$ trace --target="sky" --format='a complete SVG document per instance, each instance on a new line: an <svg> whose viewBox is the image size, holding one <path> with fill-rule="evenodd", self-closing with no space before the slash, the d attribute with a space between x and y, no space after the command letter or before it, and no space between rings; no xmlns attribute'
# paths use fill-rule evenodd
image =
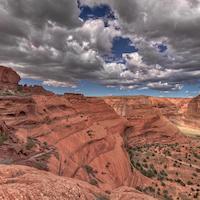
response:
<svg viewBox="0 0 200 200"><path fill-rule="evenodd" d="M47 89L60 94L67 92L83 93L88 96L153 95L151 96L186 97L197 96L200 92L200 4L200 0L94 0L17 0L0 0L0 64L14 68L22 77L21 84L36 85L41 85Z"/></svg>

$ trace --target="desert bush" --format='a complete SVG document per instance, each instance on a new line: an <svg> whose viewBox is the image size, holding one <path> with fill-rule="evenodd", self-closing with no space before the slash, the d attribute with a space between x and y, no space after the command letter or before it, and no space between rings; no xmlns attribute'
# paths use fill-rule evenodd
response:
<svg viewBox="0 0 200 200"><path fill-rule="evenodd" d="M2 159L4 160L0 160L0 164L9 165L13 163L13 160L11 159Z"/></svg>
<svg viewBox="0 0 200 200"><path fill-rule="evenodd" d="M36 146L35 140L33 138L29 137L27 139L26 148L27 150L31 150L32 148Z"/></svg>
<svg viewBox="0 0 200 200"><path fill-rule="evenodd" d="M4 142L8 140L8 137L6 133L2 132L0 132L0 146L4 144Z"/></svg>
<svg viewBox="0 0 200 200"><path fill-rule="evenodd" d="M84 168L88 175L89 174L93 174L94 172L93 168L91 166L87 165L85 165Z"/></svg>
<svg viewBox="0 0 200 200"><path fill-rule="evenodd" d="M163 182L161 182L161 184L164 188L165 187L165 183Z"/></svg>
<svg viewBox="0 0 200 200"><path fill-rule="evenodd" d="M41 170L43 170L48 171L48 167L46 162L40 161L38 161L34 163L33 166L38 169Z"/></svg>
<svg viewBox="0 0 200 200"><path fill-rule="evenodd" d="M180 184L180 185L185 186L185 183L180 179L176 179L175 181Z"/></svg>
<svg viewBox="0 0 200 200"><path fill-rule="evenodd" d="M98 181L95 179L90 179L89 183L92 185L98 186Z"/></svg>
<svg viewBox="0 0 200 200"><path fill-rule="evenodd" d="M188 183L186 184L190 185L194 185L193 184L190 180L186 182Z"/></svg>

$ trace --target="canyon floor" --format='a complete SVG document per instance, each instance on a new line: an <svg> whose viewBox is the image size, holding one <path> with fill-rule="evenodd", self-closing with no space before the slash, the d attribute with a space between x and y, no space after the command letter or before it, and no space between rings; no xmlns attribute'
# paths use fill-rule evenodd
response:
<svg viewBox="0 0 200 200"><path fill-rule="evenodd" d="M0 199L6 200L15 199L21 200L50 199L60 200L64 199L113 200L149 200L153 199L164 200L187 200L200 199L200 96L193 98L163 98L143 96L119 97L86 97L80 94L72 94L56 95L38 86L23 86L19 84L20 76L12 69L1 66L0 71L0 192Z"/></svg>

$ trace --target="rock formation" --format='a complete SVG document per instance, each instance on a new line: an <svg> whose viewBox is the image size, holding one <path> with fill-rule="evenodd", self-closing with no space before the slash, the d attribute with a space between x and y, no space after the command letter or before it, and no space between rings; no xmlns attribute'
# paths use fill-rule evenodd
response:
<svg viewBox="0 0 200 200"><path fill-rule="evenodd" d="M0 83L7 84L16 84L14 85L18 84L21 78L20 77L13 69L2 66L0 66Z"/></svg>
<svg viewBox="0 0 200 200"><path fill-rule="evenodd" d="M25 148L19 150L21 159L14 152L10 158L12 164L24 164L51 171L55 174L84 180L105 190L109 190L124 185L131 185L132 181L131 170L128 160L128 155L123 146L123 136L126 125L126 120L118 116L111 107L106 104L102 99L94 98L89 98L79 95L65 94L64 96L54 95L48 95L44 92L36 95L34 94L24 93L24 95L6 95L0 96L0 117L8 126L14 129L13 133L19 141L18 143ZM6 158L4 156L0 162L5 162ZM22 93L25 89L22 87Z"/></svg>
<svg viewBox="0 0 200 200"><path fill-rule="evenodd" d="M141 96L136 97L111 97L105 98L105 102L109 104L119 115L125 117L129 122L130 127L126 135L126 139L129 146L148 144L155 143L169 143L178 141L186 139L181 135L179 130L176 126L172 121L178 114L178 108L171 102L167 99L162 100L162 102L160 98L156 98Z"/></svg>
<svg viewBox="0 0 200 200"><path fill-rule="evenodd" d="M20 77L11 68L0 67L0 164L6 164L10 166L0 165L0 199L43 199L44 195L46 199L102 199L106 200L153 199L153 197L147 196L139 190L155 197L155 189L151 187L152 183L162 188L167 184L171 191L171 178L159 180L160 176L166 178L162 164L158 162L161 157L163 161L168 159L166 169L176 166L184 165L188 174L199 170L197 164L198 152L192 152L192 146L199 146L197 140L190 140L182 134L181 126L193 126L198 127L200 114L199 107L199 97L193 99L161 98L141 96L135 97L109 97L105 98L85 97L84 95L67 93L63 95L56 95L39 86L23 86L18 84ZM194 156L194 162L192 168L187 162L185 151ZM159 190L157 197L162 198L167 194L161 194ZM44 170L40 171L35 169L18 165L24 165ZM175 157L170 157L170 151L175 151ZM173 183L180 193L183 189ZM184 161L179 162L177 156L183 157ZM156 170L152 164L156 162ZM170 195L180 195L177 192ZM152 158L152 163L148 163ZM166 181L163 185L161 181Z"/></svg>
<svg viewBox="0 0 200 200"><path fill-rule="evenodd" d="M195 118L199 118L200 116L200 95L194 98L189 102L188 107L187 113L189 117Z"/></svg>
<svg viewBox="0 0 200 200"><path fill-rule="evenodd" d="M109 195L104 193L96 187L84 182L78 180L67 178L57 176L50 173L23 166L19 166L9 165L11 166L0 165L0 199L7 200L28 200L32 199L37 200L74 200L122 200L120 199L127 200L154 200L154 198L141 193L132 188L120 188Z"/></svg>

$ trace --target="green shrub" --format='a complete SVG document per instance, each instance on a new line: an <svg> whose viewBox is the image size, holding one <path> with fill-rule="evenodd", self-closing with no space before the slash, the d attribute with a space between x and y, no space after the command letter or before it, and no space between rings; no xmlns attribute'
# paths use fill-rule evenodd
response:
<svg viewBox="0 0 200 200"><path fill-rule="evenodd" d="M180 179L176 179L175 181L180 184L180 185L185 186L185 183Z"/></svg>
<svg viewBox="0 0 200 200"><path fill-rule="evenodd" d="M98 186L98 181L95 179L90 179L89 183L92 185Z"/></svg>
<svg viewBox="0 0 200 200"><path fill-rule="evenodd" d="M161 182L161 184L164 188L165 187L165 183L163 182Z"/></svg>
<svg viewBox="0 0 200 200"><path fill-rule="evenodd" d="M0 146L4 144L4 142L8 140L8 137L6 133L1 132L0 135Z"/></svg>
<svg viewBox="0 0 200 200"><path fill-rule="evenodd" d="M89 174L93 174L94 172L93 168L91 166L87 165L85 165L84 168L88 175Z"/></svg>
<svg viewBox="0 0 200 200"><path fill-rule="evenodd" d="M186 182L188 183L186 184L190 185L194 185L193 184L190 180Z"/></svg>
<svg viewBox="0 0 200 200"><path fill-rule="evenodd" d="M36 146L35 140L33 138L29 137L27 139L26 148L27 150L31 150L32 148Z"/></svg>
<svg viewBox="0 0 200 200"><path fill-rule="evenodd" d="M38 169L41 170L43 170L48 171L48 167L46 162L40 161L38 161L34 163L33 166Z"/></svg>

